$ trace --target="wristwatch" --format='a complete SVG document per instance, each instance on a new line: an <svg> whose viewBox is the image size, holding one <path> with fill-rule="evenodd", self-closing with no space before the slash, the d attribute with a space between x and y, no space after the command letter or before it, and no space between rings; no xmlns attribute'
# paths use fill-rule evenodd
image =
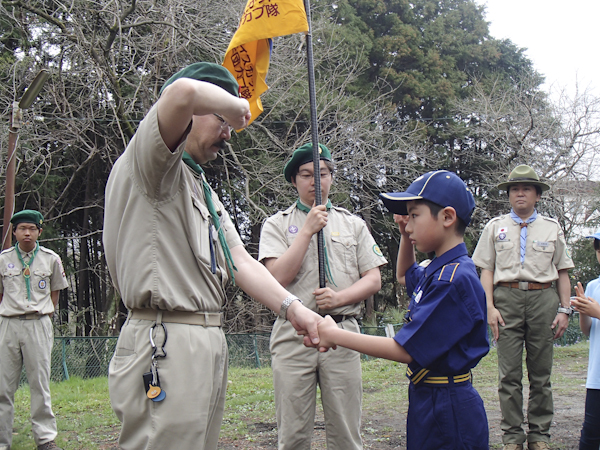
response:
<svg viewBox="0 0 600 450"><path fill-rule="evenodd" d="M293 295L288 295L290 296L286 297L281 305L279 313L279 317L285 320L287 320L287 311L289 307L294 301L299 301L302 305L302 301L297 297Z"/></svg>
<svg viewBox="0 0 600 450"><path fill-rule="evenodd" d="M571 307L567 307L559 306L557 312L567 314L567 316L571 316L569 315L573 314L573 310Z"/></svg>

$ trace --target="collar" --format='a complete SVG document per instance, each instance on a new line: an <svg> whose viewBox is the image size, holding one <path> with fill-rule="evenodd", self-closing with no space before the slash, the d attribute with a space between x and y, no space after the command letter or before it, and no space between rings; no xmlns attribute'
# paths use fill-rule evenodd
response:
<svg viewBox="0 0 600 450"><path fill-rule="evenodd" d="M297 199L296 205L298 209L306 213L309 213L311 209L311 208L307 206L300 201L300 199ZM328 211L333 206L328 198L326 205L326 210Z"/></svg>
<svg viewBox="0 0 600 450"><path fill-rule="evenodd" d="M526 223L530 223L536 220L538 213L537 215L537 211L535 208L531 216L525 220L521 219L514 211L512 208L509 215L517 224Z"/></svg>
<svg viewBox="0 0 600 450"><path fill-rule="evenodd" d="M28 252L25 251L21 249L20 244L17 243L16 247L17 247L18 252L20 253L22 257L30 257L35 253L37 249L39 244L36 241L36 244L32 250Z"/></svg>
<svg viewBox="0 0 600 450"><path fill-rule="evenodd" d="M426 276L429 276L434 273L439 269L453 260L458 258L462 256L468 256L467 248L465 242L459 244L453 248L447 251L442 255L438 257L433 258L430 264L426 267L425 272Z"/></svg>
<svg viewBox="0 0 600 450"><path fill-rule="evenodd" d="M182 160L186 165L190 167L193 171L199 175L203 175L204 172L200 165L196 163L188 153L184 151L183 153Z"/></svg>

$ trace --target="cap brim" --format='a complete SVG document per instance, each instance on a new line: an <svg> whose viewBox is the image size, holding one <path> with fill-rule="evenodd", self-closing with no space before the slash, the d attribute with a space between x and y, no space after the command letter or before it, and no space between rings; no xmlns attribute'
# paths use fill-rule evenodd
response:
<svg viewBox="0 0 600 450"><path fill-rule="evenodd" d="M584 236L587 238L592 238L600 240L600 232L596 233L592 235Z"/></svg>
<svg viewBox="0 0 600 450"><path fill-rule="evenodd" d="M391 193L382 193L378 196L382 199L385 207L392 213L395 214L406 215L408 214L406 201L419 200L423 199L423 197L413 194L405 192L393 192Z"/></svg>

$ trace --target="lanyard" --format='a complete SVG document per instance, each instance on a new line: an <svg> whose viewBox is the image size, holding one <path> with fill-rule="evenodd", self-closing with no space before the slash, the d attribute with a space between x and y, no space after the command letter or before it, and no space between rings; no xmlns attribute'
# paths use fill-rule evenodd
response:
<svg viewBox="0 0 600 450"><path fill-rule="evenodd" d="M19 260L23 267L23 275L25 279L27 294L28 301L31 301L31 294L30 277L31 275L30 268L39 249L39 243L36 242L36 246L30 259L28 263L25 263L22 256L17 242L15 245L15 249Z"/></svg>

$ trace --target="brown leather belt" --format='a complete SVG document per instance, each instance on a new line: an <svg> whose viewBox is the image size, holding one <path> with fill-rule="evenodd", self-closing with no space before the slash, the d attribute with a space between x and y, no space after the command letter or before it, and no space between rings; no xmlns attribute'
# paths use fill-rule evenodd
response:
<svg viewBox="0 0 600 450"><path fill-rule="evenodd" d="M540 290L549 288L552 286L552 282L546 283L542 283L522 281L516 282L498 282L497 285L499 286L518 289L523 290Z"/></svg>
<svg viewBox="0 0 600 450"><path fill-rule="evenodd" d="M167 323L176 323L192 325L197 325L215 327L221 327L223 324L223 314L221 313L173 311L161 311L153 309L134 309L130 311L130 318L135 319L156 321L159 312L162 313L161 321Z"/></svg>

